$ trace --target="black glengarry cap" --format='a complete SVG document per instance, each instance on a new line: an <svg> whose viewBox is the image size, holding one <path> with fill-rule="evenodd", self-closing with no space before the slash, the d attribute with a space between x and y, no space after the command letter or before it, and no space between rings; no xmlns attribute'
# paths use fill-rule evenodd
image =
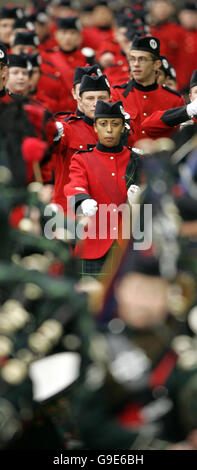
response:
<svg viewBox="0 0 197 470"><path fill-rule="evenodd" d="M83 92L88 91L103 91L105 90L109 92L109 96L110 94L110 85L106 75L102 74L104 75L99 76L95 75L88 76L90 75L84 75L82 78L82 79L79 92L80 96Z"/></svg>

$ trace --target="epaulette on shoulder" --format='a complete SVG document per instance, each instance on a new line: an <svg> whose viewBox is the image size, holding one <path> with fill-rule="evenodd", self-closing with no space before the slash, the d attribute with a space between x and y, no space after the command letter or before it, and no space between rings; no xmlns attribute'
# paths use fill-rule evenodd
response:
<svg viewBox="0 0 197 470"><path fill-rule="evenodd" d="M112 88L119 88L123 89L127 87L129 82L125 82L127 83L124 83L120 85L113 85Z"/></svg>
<svg viewBox="0 0 197 470"><path fill-rule="evenodd" d="M78 121L82 119L81 117L73 114L72 114L63 120L66 122L77 121Z"/></svg>
<svg viewBox="0 0 197 470"><path fill-rule="evenodd" d="M181 93L180 93L176 90L170 88L170 87L163 85L162 84L162 88L169 92L170 92L180 97L182 96Z"/></svg>
<svg viewBox="0 0 197 470"><path fill-rule="evenodd" d="M42 71L41 72L42 75L47 77L51 79L56 81L60 79L56 76Z"/></svg>
<svg viewBox="0 0 197 470"><path fill-rule="evenodd" d="M42 62L44 64L50 65L52 68L55 68L54 64L51 62L45 59L43 59Z"/></svg>
<svg viewBox="0 0 197 470"><path fill-rule="evenodd" d="M94 146L91 147L83 150L79 150L74 153L76 154L87 153L88 151L88 153L93 151L94 147Z"/></svg>
<svg viewBox="0 0 197 470"><path fill-rule="evenodd" d="M48 49L46 49L46 52L49 53L57 52L59 49L59 47L58 46L54 46L54 48Z"/></svg>

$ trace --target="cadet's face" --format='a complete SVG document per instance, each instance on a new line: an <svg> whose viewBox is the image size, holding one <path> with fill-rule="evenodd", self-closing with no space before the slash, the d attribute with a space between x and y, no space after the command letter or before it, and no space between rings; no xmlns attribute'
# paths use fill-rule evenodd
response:
<svg viewBox="0 0 197 470"><path fill-rule="evenodd" d="M35 22L35 31L38 36L40 41L42 41L49 33L49 29L48 22L44 24L41 24L37 22Z"/></svg>
<svg viewBox="0 0 197 470"><path fill-rule="evenodd" d="M96 106L97 101L100 100L107 102L110 98L109 92L105 90L101 91L89 91L83 92L81 97L79 97L79 103L81 103L83 110L84 114L88 117L92 119L94 119L94 114Z"/></svg>
<svg viewBox="0 0 197 470"><path fill-rule="evenodd" d="M165 74L163 71L164 70L159 69L157 72L157 80L158 84L162 85L164 84L166 79Z"/></svg>
<svg viewBox="0 0 197 470"><path fill-rule="evenodd" d="M165 84L167 86L172 89L177 90L177 84L175 79L174 81L174 79L170 77L166 77Z"/></svg>
<svg viewBox="0 0 197 470"><path fill-rule="evenodd" d="M6 84L6 86L10 92L16 94L20 94L22 95L27 93L28 92L29 84L29 75L28 71L24 68L18 67L10 67L9 70L8 80Z"/></svg>
<svg viewBox="0 0 197 470"><path fill-rule="evenodd" d="M9 44L10 38L10 36L12 32L12 28L14 23L14 19L1 19L0 22L0 41L2 41L6 43L7 44Z"/></svg>
<svg viewBox="0 0 197 470"><path fill-rule="evenodd" d="M111 9L103 5L101 6L99 5L94 8L92 15L93 20L93 24L98 27L103 27L111 25L113 21L113 13Z"/></svg>
<svg viewBox="0 0 197 470"><path fill-rule="evenodd" d="M39 67L33 67L32 73L29 79L29 91L34 91L36 88L38 82L40 78L40 71Z"/></svg>
<svg viewBox="0 0 197 470"><path fill-rule="evenodd" d="M194 101L194 100L197 96L197 85L193 87L190 89L189 97L191 102Z"/></svg>
<svg viewBox="0 0 197 470"><path fill-rule="evenodd" d="M56 38L61 49L65 51L71 51L75 48L79 47L81 43L81 33L74 29L69 29L71 30L58 30L56 34Z"/></svg>
<svg viewBox="0 0 197 470"><path fill-rule="evenodd" d="M179 15L179 19L182 26L187 29L190 30L196 29L197 25L197 13L194 11L192 11L185 9L181 11L180 11Z"/></svg>
<svg viewBox="0 0 197 470"><path fill-rule="evenodd" d="M159 60L154 60L149 52L145 51L130 50L129 62L130 68L132 75L137 82L145 83L149 84L149 82L152 83L155 81L155 73L161 65L161 61Z"/></svg>
<svg viewBox="0 0 197 470"><path fill-rule="evenodd" d="M111 147L115 146L119 144L121 135L124 131L124 124L122 119L120 118L98 118L96 121L94 128L98 136L100 143L106 146L107 147Z"/></svg>
<svg viewBox="0 0 197 470"><path fill-rule="evenodd" d="M158 0L154 2L153 2L151 6L151 13L154 18L155 19L159 22L163 22L168 18L174 13L175 9L174 5L173 5L168 2L164 0Z"/></svg>

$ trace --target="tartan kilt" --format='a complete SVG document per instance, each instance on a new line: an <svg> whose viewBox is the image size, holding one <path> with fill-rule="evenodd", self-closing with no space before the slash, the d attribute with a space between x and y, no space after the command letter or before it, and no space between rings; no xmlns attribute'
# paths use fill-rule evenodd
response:
<svg viewBox="0 0 197 470"><path fill-rule="evenodd" d="M112 271L114 268L115 257L117 254L117 250L119 250L119 247L117 242L115 241L112 245L108 252L102 257L97 259L80 259L78 260L79 266L79 273L81 277L88 277L88 276L96 278L99 280L102 280L106 278L111 275Z"/></svg>

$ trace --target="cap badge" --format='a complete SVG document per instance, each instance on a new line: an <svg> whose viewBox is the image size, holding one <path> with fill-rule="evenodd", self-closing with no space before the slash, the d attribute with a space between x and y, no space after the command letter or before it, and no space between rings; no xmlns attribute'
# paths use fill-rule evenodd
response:
<svg viewBox="0 0 197 470"><path fill-rule="evenodd" d="M110 84L107 78L105 78L105 82L108 87L109 88L110 88Z"/></svg>
<svg viewBox="0 0 197 470"><path fill-rule="evenodd" d="M154 49L158 48L157 47L157 42L153 39L151 39L149 43L151 48Z"/></svg>
<svg viewBox="0 0 197 470"><path fill-rule="evenodd" d="M163 59L162 62L164 68L167 69L168 67L168 63L166 59Z"/></svg>

